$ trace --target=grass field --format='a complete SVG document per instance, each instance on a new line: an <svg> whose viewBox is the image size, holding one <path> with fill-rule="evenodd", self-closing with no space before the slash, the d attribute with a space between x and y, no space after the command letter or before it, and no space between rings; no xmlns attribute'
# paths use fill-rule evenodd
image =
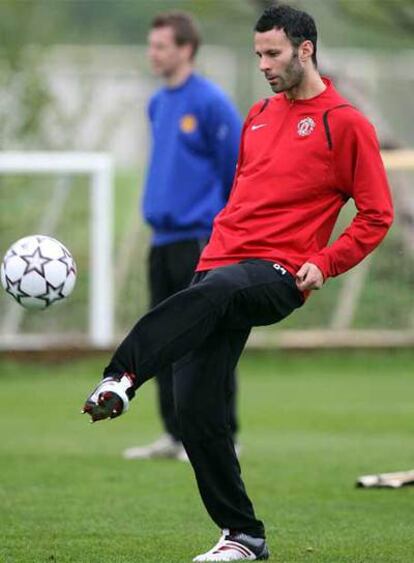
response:
<svg viewBox="0 0 414 563"><path fill-rule="evenodd" d="M413 430L414 352L333 355L316 353L297 356L290 354L246 355L240 366L242 466L246 482L259 516L265 520L273 561L303 563L412 562L414 557L413 515L414 489L388 490L360 490L353 487L356 476L364 473L408 469L414 466ZM0 360L0 381L3 406L0 415L0 562L170 563L191 561L191 557L213 545L218 533L206 515L197 494L191 468L186 464L168 461L126 462L119 455L124 447L156 437L160 429L154 410L153 383L147 384L125 418L92 426L78 414L82 401L97 378L106 357L58 364L22 363Z"/></svg>

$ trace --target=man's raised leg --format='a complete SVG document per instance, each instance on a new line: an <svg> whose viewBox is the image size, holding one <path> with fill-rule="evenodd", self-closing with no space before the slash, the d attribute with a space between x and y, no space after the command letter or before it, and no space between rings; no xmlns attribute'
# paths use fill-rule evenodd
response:
<svg viewBox="0 0 414 563"><path fill-rule="evenodd" d="M89 398L84 408L94 420L116 417L125 412L127 404L125 400L116 404L113 395L117 387L129 401L137 388L159 371L200 346L221 321L231 328L240 329L277 322L302 304L302 298L296 287L292 276L273 267L272 263L256 260L252 260L197 274L196 283L167 299L144 316L135 326L121 344L104 372L105 378ZM124 389L129 380L131 385Z"/></svg>

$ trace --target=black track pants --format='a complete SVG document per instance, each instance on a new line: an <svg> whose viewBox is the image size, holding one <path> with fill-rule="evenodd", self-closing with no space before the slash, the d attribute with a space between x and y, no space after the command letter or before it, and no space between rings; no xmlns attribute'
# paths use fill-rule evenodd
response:
<svg viewBox="0 0 414 563"><path fill-rule="evenodd" d="M262 522L256 519L252 505L244 487L229 425L229 378L236 365L252 327L277 323L302 304L303 300L292 276L279 266L267 261L254 259L196 274L191 286L167 299L141 318L119 347L105 371L105 375L133 372L137 377L137 387L165 367L174 363L174 392L182 439L194 469L201 496L208 512L219 527L242 531L258 537L265 536Z"/></svg>
<svg viewBox="0 0 414 563"><path fill-rule="evenodd" d="M148 281L152 308L179 291L187 288L190 284L202 250L208 240L191 239L158 246L151 246L148 261ZM156 374L159 410L165 430L177 440L181 440L180 427L176 412L173 389L172 365L169 365ZM228 383L229 391L229 423L233 434L237 434L238 428L236 397L237 391L236 373L233 372Z"/></svg>

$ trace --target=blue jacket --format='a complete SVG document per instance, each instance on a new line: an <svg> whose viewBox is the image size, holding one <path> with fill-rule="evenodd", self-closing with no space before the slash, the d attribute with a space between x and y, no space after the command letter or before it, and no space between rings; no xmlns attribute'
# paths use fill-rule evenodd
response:
<svg viewBox="0 0 414 563"><path fill-rule="evenodd" d="M237 159L241 129L241 120L239 114L222 90L210 81L196 74L192 74L185 83L176 88L163 87L154 94L150 101L148 110L152 136L152 149L146 178L143 203L144 218L151 226L154 232L152 243L158 245L194 238L209 238L214 217L226 203L233 180Z"/></svg>

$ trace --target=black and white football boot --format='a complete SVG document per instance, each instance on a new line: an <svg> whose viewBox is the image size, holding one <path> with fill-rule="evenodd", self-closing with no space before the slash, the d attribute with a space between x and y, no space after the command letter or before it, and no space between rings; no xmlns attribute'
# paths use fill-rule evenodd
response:
<svg viewBox="0 0 414 563"><path fill-rule="evenodd" d="M217 544L209 551L194 558L193 562L216 561L242 561L267 560L269 557L269 551L265 539L253 537L241 532L237 532L224 529L221 537Z"/></svg>
<svg viewBox="0 0 414 563"><path fill-rule="evenodd" d="M117 376L110 376L103 379L87 399L81 412L89 414L91 418L91 422L95 422L100 420L116 418L128 410L130 400L134 397L135 393L134 387L135 379L135 375L126 372Z"/></svg>

